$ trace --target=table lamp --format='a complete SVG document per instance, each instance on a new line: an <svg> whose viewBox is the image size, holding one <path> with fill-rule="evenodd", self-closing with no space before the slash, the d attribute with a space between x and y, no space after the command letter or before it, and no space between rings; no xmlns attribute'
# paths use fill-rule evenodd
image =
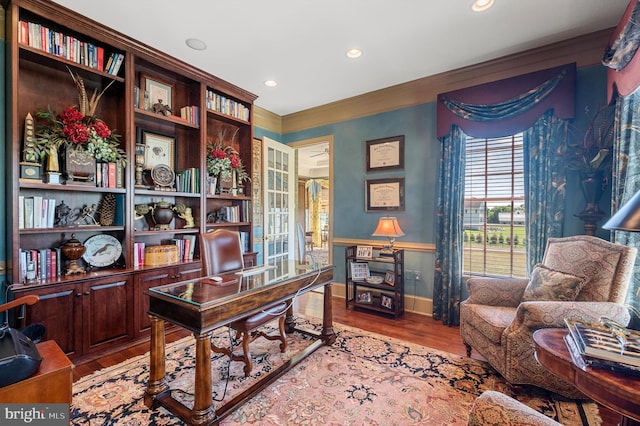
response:
<svg viewBox="0 0 640 426"><path fill-rule="evenodd" d="M640 190L635 195L616 212L603 226L604 229L634 232L640 231Z"/></svg>
<svg viewBox="0 0 640 426"><path fill-rule="evenodd" d="M380 252L381 256L393 256L393 247L396 236L397 237L405 235L400 227L396 217L391 217L387 216L380 218L376 228L372 236L380 236L388 238L388 245L384 245L382 250Z"/></svg>

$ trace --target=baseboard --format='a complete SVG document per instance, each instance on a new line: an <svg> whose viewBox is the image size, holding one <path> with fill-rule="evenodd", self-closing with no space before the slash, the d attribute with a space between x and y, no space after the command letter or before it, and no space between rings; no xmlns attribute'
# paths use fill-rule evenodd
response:
<svg viewBox="0 0 640 426"><path fill-rule="evenodd" d="M404 299L405 305L405 311L422 315L432 316L433 308L433 303L432 299L410 295L405 295ZM332 286L332 296L344 299L346 296L346 285L342 283L338 283L334 282Z"/></svg>

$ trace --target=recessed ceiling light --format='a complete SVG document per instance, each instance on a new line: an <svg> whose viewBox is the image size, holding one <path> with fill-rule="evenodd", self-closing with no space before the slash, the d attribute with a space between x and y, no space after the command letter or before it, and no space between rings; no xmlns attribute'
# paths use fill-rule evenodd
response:
<svg viewBox="0 0 640 426"><path fill-rule="evenodd" d="M478 12L484 11L488 9L494 4L494 0L475 0L472 6L472 10Z"/></svg>
<svg viewBox="0 0 640 426"><path fill-rule="evenodd" d="M362 51L361 50L356 48L352 48L346 52L347 57L354 59L359 57L362 55Z"/></svg>
<svg viewBox="0 0 640 426"><path fill-rule="evenodd" d="M207 46L205 42L199 39L192 38L188 38L185 42L187 46L195 50L204 50L208 47Z"/></svg>
<svg viewBox="0 0 640 426"><path fill-rule="evenodd" d="M264 85L268 87L275 87L277 86L277 82L274 80L266 80L265 82L264 80Z"/></svg>

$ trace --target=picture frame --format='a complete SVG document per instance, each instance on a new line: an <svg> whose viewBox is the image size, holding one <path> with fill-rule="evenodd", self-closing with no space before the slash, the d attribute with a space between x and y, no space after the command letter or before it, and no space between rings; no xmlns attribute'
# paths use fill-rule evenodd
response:
<svg viewBox="0 0 640 426"><path fill-rule="evenodd" d="M368 179L365 183L365 208L367 212L388 211L405 211L405 180L403 176L398 178Z"/></svg>
<svg viewBox="0 0 640 426"><path fill-rule="evenodd" d="M369 172L393 170L400 170L404 169L404 135L399 135L378 139L365 141L366 151L366 171Z"/></svg>
<svg viewBox="0 0 640 426"><path fill-rule="evenodd" d="M144 105L144 109L152 111L154 110L153 105L161 100L163 101L162 103L172 111L174 109L173 104L173 97L174 85L157 79L146 74L141 74L141 85L145 93L148 97L148 104Z"/></svg>
<svg viewBox="0 0 640 426"><path fill-rule="evenodd" d="M364 246L358 245L356 248L356 257L359 258L364 258L371 259L372 257L372 253L373 247L371 246Z"/></svg>
<svg viewBox="0 0 640 426"><path fill-rule="evenodd" d="M370 276L370 273L368 263L360 262L351 262L351 279L354 281L363 281Z"/></svg>
<svg viewBox="0 0 640 426"><path fill-rule="evenodd" d="M385 274L384 283L389 285L391 286L395 286L395 274L393 271L389 270L387 270Z"/></svg>
<svg viewBox="0 0 640 426"><path fill-rule="evenodd" d="M358 303L365 304L369 304L373 303L372 293L369 291L358 291L356 297L357 304Z"/></svg>
<svg viewBox="0 0 640 426"><path fill-rule="evenodd" d="M165 134L145 129L138 129L139 132L138 143L145 145L144 170L152 170L157 164L166 164L173 170L175 170L175 145L178 138L174 135Z"/></svg>
<svg viewBox="0 0 640 426"><path fill-rule="evenodd" d="M386 309L392 310L394 309L393 304L393 298L385 295L381 295L380 302L381 307L388 308Z"/></svg>

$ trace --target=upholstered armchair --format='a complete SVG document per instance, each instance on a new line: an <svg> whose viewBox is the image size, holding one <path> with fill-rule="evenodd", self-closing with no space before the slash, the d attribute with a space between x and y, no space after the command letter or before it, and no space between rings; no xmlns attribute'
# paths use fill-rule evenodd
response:
<svg viewBox="0 0 640 426"><path fill-rule="evenodd" d="M460 304L460 333L470 357L472 348L482 355L509 383L535 385L571 398L582 398L582 394L571 385L555 377L538 364L534 355L533 331L542 328L565 327L564 318L588 321L597 321L604 316L626 325L630 319L630 314L624 305L624 301L636 255L636 249L589 236L575 236L562 238L549 238L542 264L537 266L532 273L531 280L524 279L472 278L467 281L469 298Z"/></svg>

